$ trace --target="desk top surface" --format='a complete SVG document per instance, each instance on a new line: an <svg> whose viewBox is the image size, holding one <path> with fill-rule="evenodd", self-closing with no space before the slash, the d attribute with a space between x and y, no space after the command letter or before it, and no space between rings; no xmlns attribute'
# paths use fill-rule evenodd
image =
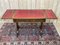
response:
<svg viewBox="0 0 60 45"><path fill-rule="evenodd" d="M2 19L57 19L57 18L53 11L51 10L21 10L13 9L10 9L6 10L6 11L2 17Z"/></svg>

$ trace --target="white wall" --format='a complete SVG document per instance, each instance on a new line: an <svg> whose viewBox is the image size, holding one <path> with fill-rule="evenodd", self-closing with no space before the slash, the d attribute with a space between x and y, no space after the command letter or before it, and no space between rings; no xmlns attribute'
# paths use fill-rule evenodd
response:
<svg viewBox="0 0 60 45"><path fill-rule="evenodd" d="M55 13L58 18L55 22L54 20L54 23L57 28L58 33L59 32L60 32L59 30L60 28L57 27L59 27L60 27L59 24L60 26L60 0L0 0L0 17L3 15L7 8L8 9L52 9ZM5 20L2 21L0 18L0 22L7 21ZM50 22L50 21L49 20L49 22Z"/></svg>
<svg viewBox="0 0 60 45"><path fill-rule="evenodd" d="M6 9L53 9L54 13L55 11L58 17L60 12L60 11L59 7L60 9L60 1L59 3L60 0L0 0L0 14L1 12L0 17L1 15L1 14L5 12Z"/></svg>
<svg viewBox="0 0 60 45"><path fill-rule="evenodd" d="M0 16L2 16L2 15L5 11L7 9L51 9L55 12L58 17L60 17L59 15L60 13L60 8L59 10L60 6L60 0L0 0Z"/></svg>

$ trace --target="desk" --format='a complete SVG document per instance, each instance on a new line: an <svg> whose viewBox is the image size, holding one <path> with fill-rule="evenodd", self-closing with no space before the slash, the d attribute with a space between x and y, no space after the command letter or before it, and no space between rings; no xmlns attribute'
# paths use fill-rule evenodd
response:
<svg viewBox="0 0 60 45"><path fill-rule="evenodd" d="M6 10L6 11L2 17L2 19L14 19L12 20L16 23L17 27L18 30L18 22L41 22L41 24L40 28L42 29L43 23L44 21L45 23L46 19L57 19L57 18L52 10L21 10L13 9L10 9Z"/></svg>

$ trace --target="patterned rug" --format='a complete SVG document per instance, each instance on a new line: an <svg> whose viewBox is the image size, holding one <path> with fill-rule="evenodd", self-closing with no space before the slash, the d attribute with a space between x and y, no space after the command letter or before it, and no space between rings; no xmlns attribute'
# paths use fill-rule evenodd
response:
<svg viewBox="0 0 60 45"><path fill-rule="evenodd" d="M4 23L4 24L0 30L0 42L8 42L21 41L40 41L38 42L42 41L60 41L60 37L55 27L54 27L53 23L44 23L43 27L44 28L40 29L40 25L36 23L34 24L29 24L31 23L27 24L19 24L19 30L17 32L16 24L14 23ZM18 32L18 36L17 38L17 34ZM47 42L47 43L48 43L49 42Z"/></svg>

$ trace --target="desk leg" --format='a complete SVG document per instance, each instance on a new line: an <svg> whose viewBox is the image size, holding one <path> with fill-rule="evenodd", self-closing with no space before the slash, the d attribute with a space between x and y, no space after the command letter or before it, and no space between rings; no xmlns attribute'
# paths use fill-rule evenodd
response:
<svg viewBox="0 0 60 45"><path fill-rule="evenodd" d="M17 30L17 32L19 28L18 23L15 18L14 20L13 18L13 22L17 23L16 24Z"/></svg>
<svg viewBox="0 0 60 45"><path fill-rule="evenodd" d="M17 22L16 21L17 31L17 38L19 35L19 27Z"/></svg>
<svg viewBox="0 0 60 45"><path fill-rule="evenodd" d="M17 31L17 38L19 34L18 30L19 31L18 21L17 23L14 18L13 21L14 22L16 23Z"/></svg>
<svg viewBox="0 0 60 45"><path fill-rule="evenodd" d="M19 28L18 23L16 21L17 30L18 32Z"/></svg>
<svg viewBox="0 0 60 45"><path fill-rule="evenodd" d="M46 22L46 19L40 19L42 20L41 23L40 29L42 30L43 28L43 23Z"/></svg>
<svg viewBox="0 0 60 45"><path fill-rule="evenodd" d="M43 22L41 22L40 30L41 28L42 30L43 24Z"/></svg>

